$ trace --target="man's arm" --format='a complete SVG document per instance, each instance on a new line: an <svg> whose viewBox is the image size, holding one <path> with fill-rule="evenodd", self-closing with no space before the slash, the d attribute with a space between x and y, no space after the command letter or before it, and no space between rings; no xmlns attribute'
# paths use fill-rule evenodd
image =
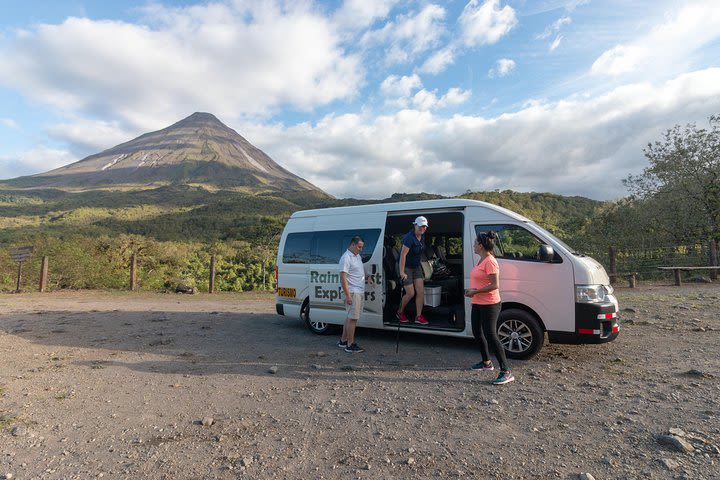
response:
<svg viewBox="0 0 720 480"><path fill-rule="evenodd" d="M349 291L348 277L348 273L346 272L340 272L340 276L341 284L343 291L345 295L345 300L348 305L352 305L352 297Z"/></svg>

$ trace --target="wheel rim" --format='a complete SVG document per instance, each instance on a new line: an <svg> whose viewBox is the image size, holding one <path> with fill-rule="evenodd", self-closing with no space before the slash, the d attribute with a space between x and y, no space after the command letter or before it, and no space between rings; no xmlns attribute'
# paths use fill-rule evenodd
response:
<svg viewBox="0 0 720 480"><path fill-rule="evenodd" d="M303 321L304 321L309 325L311 329L315 331L322 332L329 327L327 323L317 321L313 321L309 316L309 305L304 305L301 311L301 316Z"/></svg>
<svg viewBox="0 0 720 480"><path fill-rule="evenodd" d="M311 327L312 328L316 331L323 331L327 328L328 324L322 322L312 321L311 319L310 323Z"/></svg>
<svg viewBox="0 0 720 480"><path fill-rule="evenodd" d="M527 351L531 346L533 342L533 337L532 332L527 324L519 320L505 320L498 328L498 337L505 350L514 353L521 353Z"/></svg>

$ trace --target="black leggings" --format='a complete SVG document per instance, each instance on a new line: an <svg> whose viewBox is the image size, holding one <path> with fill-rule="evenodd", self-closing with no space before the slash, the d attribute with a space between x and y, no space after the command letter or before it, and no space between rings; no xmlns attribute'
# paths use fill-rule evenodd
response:
<svg viewBox="0 0 720 480"><path fill-rule="evenodd" d="M471 318L473 333L479 344L483 361L490 361L490 357L488 347L488 342L492 347L495 355L502 371L508 371L507 362L504 349L501 344L497 335L497 322L501 308L501 303L486 305L472 304Z"/></svg>

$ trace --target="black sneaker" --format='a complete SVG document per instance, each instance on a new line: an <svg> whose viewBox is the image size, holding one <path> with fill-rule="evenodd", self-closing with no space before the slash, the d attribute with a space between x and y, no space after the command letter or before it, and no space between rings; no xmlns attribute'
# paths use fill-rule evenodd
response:
<svg viewBox="0 0 720 480"><path fill-rule="evenodd" d="M353 343L345 348L345 352L352 353L359 353L364 352L364 349L360 347L355 343Z"/></svg>
<svg viewBox="0 0 720 480"><path fill-rule="evenodd" d="M344 349L348 347L348 345L347 341L339 341L337 344L338 347Z"/></svg>

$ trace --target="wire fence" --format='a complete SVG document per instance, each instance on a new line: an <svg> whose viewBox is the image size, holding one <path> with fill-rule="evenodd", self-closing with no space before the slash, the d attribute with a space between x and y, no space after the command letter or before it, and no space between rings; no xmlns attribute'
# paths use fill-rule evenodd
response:
<svg viewBox="0 0 720 480"><path fill-rule="evenodd" d="M717 265L717 252L713 253L714 248L711 242L703 244L698 243L676 246L665 246L653 248L618 248L612 247L603 251L588 252L588 254L600 262L609 273L614 271L618 273L631 272L636 272L638 279L655 280L667 278L668 274L657 267L704 267ZM706 272L697 275L715 276Z"/></svg>
<svg viewBox="0 0 720 480"><path fill-rule="evenodd" d="M30 257L20 265L8 255L0 255L0 291L38 291L81 288L172 290L181 284L195 286L201 291L225 290L229 291L252 290L269 290L274 288L275 274L274 258L261 262L245 261L238 264L220 258L217 264L213 255L188 265L156 259L143 261L134 266L132 262L120 261L114 267L100 258L91 258L84 262L61 256L50 257L49 273L46 256L42 261L39 255ZM632 272L637 280L655 281L669 279L669 272L661 270L657 267L704 267L717 265L717 250L713 242L675 246L667 246L652 248L614 248L585 252L603 265L608 274L619 276ZM690 275L713 280L717 279L717 271L697 270ZM103 275L92 273L98 269Z"/></svg>

